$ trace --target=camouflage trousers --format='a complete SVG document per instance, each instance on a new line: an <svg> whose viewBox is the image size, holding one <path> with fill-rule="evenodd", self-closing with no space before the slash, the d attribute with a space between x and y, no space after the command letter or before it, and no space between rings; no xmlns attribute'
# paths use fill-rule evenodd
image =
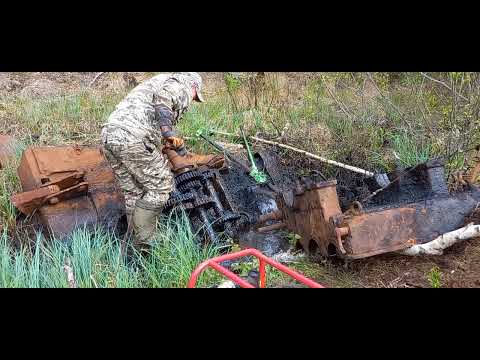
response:
<svg viewBox="0 0 480 360"><path fill-rule="evenodd" d="M142 199L150 203L154 206L162 207L165 204L174 188L173 175L169 167L167 160L152 140L147 137L137 136L124 129L116 127L105 127L102 132L102 139L106 157L124 194L126 205L127 214L132 214L137 199Z"/></svg>

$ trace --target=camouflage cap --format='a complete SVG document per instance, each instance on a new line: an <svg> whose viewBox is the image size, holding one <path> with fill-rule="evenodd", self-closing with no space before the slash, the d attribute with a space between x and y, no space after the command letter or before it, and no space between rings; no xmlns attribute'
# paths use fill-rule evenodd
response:
<svg viewBox="0 0 480 360"><path fill-rule="evenodd" d="M196 72L185 72L181 73L178 73L174 74L174 78L175 77L184 83L194 87L196 90L197 94L197 98L199 102L204 102L204 99L201 92L203 83L202 80L201 76Z"/></svg>

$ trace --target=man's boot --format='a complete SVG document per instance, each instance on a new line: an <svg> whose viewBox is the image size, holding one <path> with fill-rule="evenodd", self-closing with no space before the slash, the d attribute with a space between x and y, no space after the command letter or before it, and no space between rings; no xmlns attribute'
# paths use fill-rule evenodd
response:
<svg viewBox="0 0 480 360"><path fill-rule="evenodd" d="M134 247L138 250L144 250L148 249L155 235L157 218L160 214L162 208L154 205L139 198L136 202L132 217L132 221L134 236Z"/></svg>
<svg viewBox="0 0 480 360"><path fill-rule="evenodd" d="M224 164L224 160L223 156L217 155L202 155L191 153L190 152L183 156L178 155L175 150L165 148L164 151L172 167L172 171L176 173L180 171L195 168L204 165L211 168L221 168Z"/></svg>

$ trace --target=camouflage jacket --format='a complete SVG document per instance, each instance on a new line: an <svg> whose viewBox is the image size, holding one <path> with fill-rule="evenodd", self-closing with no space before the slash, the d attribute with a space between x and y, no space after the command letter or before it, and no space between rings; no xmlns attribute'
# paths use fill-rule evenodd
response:
<svg viewBox="0 0 480 360"><path fill-rule="evenodd" d="M161 138L161 133L160 126L156 122L154 107L156 105L162 105L170 109L173 114L173 126L188 109L193 100L191 90L178 80L172 74L160 74L142 83L135 88L117 105L115 110L109 117L104 127L118 127L130 132L134 135L141 137L147 136L157 140Z"/></svg>

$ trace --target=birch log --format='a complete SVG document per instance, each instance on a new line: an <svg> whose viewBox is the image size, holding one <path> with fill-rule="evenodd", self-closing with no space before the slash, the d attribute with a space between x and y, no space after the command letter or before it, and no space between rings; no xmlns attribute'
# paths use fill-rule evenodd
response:
<svg viewBox="0 0 480 360"><path fill-rule="evenodd" d="M453 245L459 242L473 238L480 237L480 225L474 225L474 223L471 223L464 227L448 233L444 234L429 242L424 244L418 244L411 247L400 252L405 255L413 256L424 255L442 255L444 250Z"/></svg>
<svg viewBox="0 0 480 360"><path fill-rule="evenodd" d="M277 146L283 148L288 149L306 156L320 161L329 164L342 168L364 175L368 177L372 177L376 175L375 174L366 170L360 168L330 160L325 158L303 150L287 145L280 143L263 139L253 136L252 135L251 139L263 143Z"/></svg>

